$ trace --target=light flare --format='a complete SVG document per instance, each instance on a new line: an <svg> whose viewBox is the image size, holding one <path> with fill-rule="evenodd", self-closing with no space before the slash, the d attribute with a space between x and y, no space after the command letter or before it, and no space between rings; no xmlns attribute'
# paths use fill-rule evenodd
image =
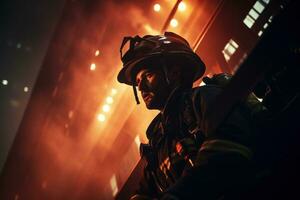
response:
<svg viewBox="0 0 300 200"><path fill-rule="evenodd" d="M153 8L155 12L159 12L161 9L160 3L159 5L158 3L154 5Z"/></svg>
<svg viewBox="0 0 300 200"><path fill-rule="evenodd" d="M106 99L106 103L108 104L112 104L113 102L113 98L110 96L109 95Z"/></svg>
<svg viewBox="0 0 300 200"><path fill-rule="evenodd" d="M97 121L104 122L106 118L104 114L100 113L102 114L98 114L97 118L99 120Z"/></svg>
<svg viewBox="0 0 300 200"><path fill-rule="evenodd" d="M186 10L186 4L184 2L180 2L178 6L178 10L182 12Z"/></svg>
<svg viewBox="0 0 300 200"><path fill-rule="evenodd" d="M117 93L117 91L114 87L111 91L112 96L113 95L116 95Z"/></svg>
<svg viewBox="0 0 300 200"><path fill-rule="evenodd" d="M93 62L90 66L90 70L93 71L96 69L96 64L94 63Z"/></svg>
<svg viewBox="0 0 300 200"><path fill-rule="evenodd" d="M170 25L173 27L177 27L178 25L178 21L176 19L172 19L170 22Z"/></svg>
<svg viewBox="0 0 300 200"><path fill-rule="evenodd" d="M102 110L105 112L109 112L110 110L110 106L106 104L102 107Z"/></svg>

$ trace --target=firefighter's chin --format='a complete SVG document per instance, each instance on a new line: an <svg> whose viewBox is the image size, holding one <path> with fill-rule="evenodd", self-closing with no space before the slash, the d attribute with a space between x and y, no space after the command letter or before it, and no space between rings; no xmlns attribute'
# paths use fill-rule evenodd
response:
<svg viewBox="0 0 300 200"><path fill-rule="evenodd" d="M148 97L143 98L144 101L147 108L147 109L151 110L155 109L158 109L158 106L156 105L154 96L150 95L146 96Z"/></svg>

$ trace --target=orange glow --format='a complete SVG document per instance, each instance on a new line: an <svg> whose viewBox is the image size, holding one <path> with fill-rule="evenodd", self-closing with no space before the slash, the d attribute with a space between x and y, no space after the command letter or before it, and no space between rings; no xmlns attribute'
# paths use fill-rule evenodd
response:
<svg viewBox="0 0 300 200"><path fill-rule="evenodd" d="M180 2L178 6L178 10L182 12L186 10L186 4L184 2Z"/></svg>
<svg viewBox="0 0 300 200"><path fill-rule="evenodd" d="M104 114L99 114L97 117L98 121L103 122L104 122L106 118Z"/></svg>
<svg viewBox="0 0 300 200"><path fill-rule="evenodd" d="M96 69L96 64L94 63L93 62L90 66L90 70L93 71Z"/></svg>
<svg viewBox="0 0 300 200"><path fill-rule="evenodd" d="M67 2L67 7L71 4L71 9L66 9L68 15L77 17L61 17L62 23L57 24L54 43L50 41L49 55L56 59L47 59L43 68L48 72L52 72L54 66L58 76L50 76L46 73L41 73L38 80L50 80L52 91L45 90L41 93L35 93L29 85L23 84L19 89L21 93L39 95L33 106L31 111L24 114L24 130L18 129L21 133L16 136L20 144L17 148L13 147L12 156L18 155L19 151L24 155L24 164L22 159L9 159L8 168L9 175L5 187L13 186L9 195L16 199L22 199L24 193L30 199L41 199L48 194L52 197L68 197L68 199L113 199L112 194L116 194L132 171L139 159L138 147L141 142L148 142L145 132L149 124L159 111L155 110L147 110L143 102L138 107L134 99L132 88L123 84L117 83L117 74L121 67L119 48L124 36L144 35L149 34L158 35L175 4L175 0L149 2L143 1L139 3L129 2L117 3L109 1L82 1L82 6L73 6L71 1ZM171 23L168 28L180 34L184 33L191 45L205 24L205 20L209 17L213 6L201 7L201 3L183 0L186 5L185 11L181 12L179 5ZM9 77L0 77L0 89L13 84ZM37 81L37 86L43 88L44 81ZM210 56L206 51L201 49L205 58ZM21 167L20 174L17 170L15 166ZM116 177L110 180L114 173ZM29 168L36 170L22 170Z"/></svg>
<svg viewBox="0 0 300 200"><path fill-rule="evenodd" d="M170 25L173 27L177 27L178 25L178 21L176 19L172 19L170 22Z"/></svg>
<svg viewBox="0 0 300 200"><path fill-rule="evenodd" d="M144 28L148 34L152 34L156 35L159 34L159 31L152 28L149 24L145 24L144 27Z"/></svg>
<svg viewBox="0 0 300 200"><path fill-rule="evenodd" d="M155 12L159 12L161 8L160 4L155 4L153 7L153 8Z"/></svg>

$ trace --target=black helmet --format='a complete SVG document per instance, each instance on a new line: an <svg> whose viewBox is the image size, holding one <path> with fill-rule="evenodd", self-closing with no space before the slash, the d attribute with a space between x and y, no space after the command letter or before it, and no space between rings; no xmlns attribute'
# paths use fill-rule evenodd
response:
<svg viewBox="0 0 300 200"><path fill-rule="evenodd" d="M134 78L139 69L142 67L142 63L162 58L165 59L173 59L180 60L184 62L184 67L187 69L194 81L201 77L205 71L205 65L198 55L194 53L189 44L185 39L178 35L174 33L166 31L164 35L147 35L142 38L138 36L132 37L124 37L120 50L121 55L121 59L123 63L123 67L118 75L118 82L130 85L134 85ZM129 48L123 56L123 51L124 47L129 41Z"/></svg>

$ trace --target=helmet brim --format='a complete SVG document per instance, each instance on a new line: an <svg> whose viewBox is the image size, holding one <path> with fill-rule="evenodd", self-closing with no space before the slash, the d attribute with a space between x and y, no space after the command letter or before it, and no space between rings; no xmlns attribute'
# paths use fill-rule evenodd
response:
<svg viewBox="0 0 300 200"><path fill-rule="evenodd" d="M164 58L165 59L171 59L180 60L184 61L184 70L186 70L190 71L189 77L192 77L194 82L195 81L201 77L202 77L205 71L206 67L205 65L198 55L194 53L190 53L179 51L173 51L163 54ZM159 59L163 55L160 53L152 53L154 54L149 54L146 56L135 60L123 66L118 75L117 78L120 83L123 83L129 85L133 85L136 74L142 69L146 67L147 67L147 65L142 63L146 63L151 60L155 59Z"/></svg>

